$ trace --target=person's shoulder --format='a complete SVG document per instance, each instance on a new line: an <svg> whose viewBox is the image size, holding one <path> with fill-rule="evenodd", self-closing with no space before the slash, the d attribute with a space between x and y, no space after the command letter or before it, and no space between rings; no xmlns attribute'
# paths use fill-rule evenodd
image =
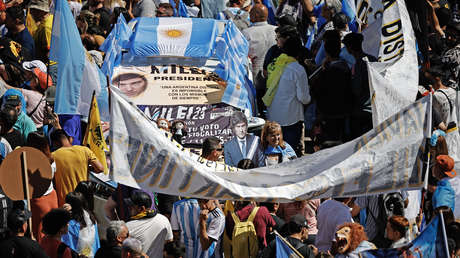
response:
<svg viewBox="0 0 460 258"><path fill-rule="evenodd" d="M158 213L157 212L157 216L156 214L152 219L157 223L163 224L161 225L163 226L167 226L165 225L170 224L169 220L168 219L165 215Z"/></svg>
<svg viewBox="0 0 460 258"><path fill-rule="evenodd" d="M233 136L231 139L224 143L224 146L228 146L234 143L235 141L236 143L236 136ZM224 148L225 150L225 147Z"/></svg>
<svg viewBox="0 0 460 258"><path fill-rule="evenodd" d="M223 213L221 209L217 208L215 209L209 213L211 216L211 220L217 219L220 220L222 219L223 220L225 219L225 215Z"/></svg>
<svg viewBox="0 0 460 258"><path fill-rule="evenodd" d="M258 210L256 215L259 216L271 216L268 210L265 206L258 206L259 209Z"/></svg>

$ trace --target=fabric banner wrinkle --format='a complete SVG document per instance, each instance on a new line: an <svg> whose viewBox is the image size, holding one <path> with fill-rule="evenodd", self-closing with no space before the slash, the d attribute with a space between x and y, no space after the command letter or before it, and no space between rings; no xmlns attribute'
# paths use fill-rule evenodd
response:
<svg viewBox="0 0 460 258"><path fill-rule="evenodd" d="M361 137L337 147L321 151L314 154L273 166L246 170L242 173L235 168L222 163L209 161L183 149L179 144L169 138L139 110L120 95L118 89L112 87L111 110L111 158L118 162L113 162L111 176L114 180L134 187L167 194L193 197L236 200L241 199L275 200L283 202L306 199L345 196L356 196L393 191L397 189L416 189L422 187L422 158L426 135L424 127L431 104L430 96L409 105Z"/></svg>

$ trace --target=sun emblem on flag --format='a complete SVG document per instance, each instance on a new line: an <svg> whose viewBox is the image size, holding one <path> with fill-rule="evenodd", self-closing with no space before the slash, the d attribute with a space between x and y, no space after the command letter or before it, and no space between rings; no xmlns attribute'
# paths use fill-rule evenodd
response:
<svg viewBox="0 0 460 258"><path fill-rule="evenodd" d="M177 38L181 36L182 36L183 32L179 30L175 29L169 29L171 30L167 30L166 33L168 37Z"/></svg>

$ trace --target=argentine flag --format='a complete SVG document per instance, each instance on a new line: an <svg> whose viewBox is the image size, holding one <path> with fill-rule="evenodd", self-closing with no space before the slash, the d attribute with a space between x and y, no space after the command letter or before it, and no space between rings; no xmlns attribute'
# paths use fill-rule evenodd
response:
<svg viewBox="0 0 460 258"><path fill-rule="evenodd" d="M349 29L354 32L358 32L359 27L358 20L356 14L357 13L354 1L352 0L342 0L342 12L349 17L349 21L348 26L349 24Z"/></svg>
<svg viewBox="0 0 460 258"><path fill-rule="evenodd" d="M141 17L136 19L137 23L134 30L134 34L130 40L129 52L134 56L156 56L160 55L208 58L212 55L214 43L218 33L217 21L209 19L203 19L181 18L171 17L155 18Z"/></svg>
<svg viewBox="0 0 460 258"><path fill-rule="evenodd" d="M276 236L276 258L300 258L300 257L282 238L277 235Z"/></svg>
<svg viewBox="0 0 460 258"><path fill-rule="evenodd" d="M174 0L170 0L169 2L172 6L174 11L174 16L177 17L189 17L188 14L186 5L184 4L182 0L179 0L179 7L177 8Z"/></svg>
<svg viewBox="0 0 460 258"><path fill-rule="evenodd" d="M102 71L111 78L114 67L118 66L121 62L122 56L122 49L124 45L128 42L132 32L127 24L125 19L123 15L120 15L117 22L108 36L100 48L101 51L105 52L105 57L104 62L102 67Z"/></svg>
<svg viewBox="0 0 460 258"><path fill-rule="evenodd" d="M53 25L50 52L50 59L57 62L58 70L55 105L55 113L60 114L81 115L88 116L93 90L98 97L101 91L101 87L106 84L105 79L101 78L102 73L83 46L75 21L68 4L66 0L56 0L55 4Z"/></svg>
<svg viewBox="0 0 460 258"><path fill-rule="evenodd" d="M215 53L220 62L220 64L215 71L219 76L227 82L227 85L224 93L222 97L222 102L229 104L238 108L252 112L254 108L252 104L251 98L253 98L252 92L251 85L248 84L246 78L248 73L247 70L248 61L247 57L248 53L249 45L247 41L242 34L237 28L232 21L227 21L225 28L225 31L216 44L216 49Z"/></svg>

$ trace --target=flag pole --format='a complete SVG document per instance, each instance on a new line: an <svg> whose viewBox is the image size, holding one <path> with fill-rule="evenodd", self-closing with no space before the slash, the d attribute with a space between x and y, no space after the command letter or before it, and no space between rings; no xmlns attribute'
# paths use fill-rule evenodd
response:
<svg viewBox="0 0 460 258"><path fill-rule="evenodd" d="M443 243L444 241L446 252L446 254L449 255L449 251L447 237L445 225L444 219L443 212L442 210L439 210L440 214L439 214L442 225L441 224L442 228L442 232L444 240Z"/></svg>
<svg viewBox="0 0 460 258"><path fill-rule="evenodd" d="M91 120L91 112L93 108L93 101L95 97L95 90L93 90L91 101L91 102L88 115L88 122L86 127L85 134L83 141L83 145L87 147L89 147L87 143L88 139L89 131L89 124Z"/></svg>
<svg viewBox="0 0 460 258"><path fill-rule="evenodd" d="M296 249L283 237L275 230L273 231L287 246L288 244L289 248L293 250L296 254L297 255L302 258L304 258L302 254Z"/></svg>

